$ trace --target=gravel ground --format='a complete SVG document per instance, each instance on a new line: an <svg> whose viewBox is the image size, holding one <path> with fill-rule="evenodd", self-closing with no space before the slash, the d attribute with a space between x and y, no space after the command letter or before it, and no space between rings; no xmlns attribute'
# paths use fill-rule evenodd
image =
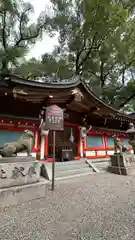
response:
<svg viewBox="0 0 135 240"><path fill-rule="evenodd" d="M126 240L135 239L135 176L121 176L105 173L107 174L95 174L76 179L64 180L65 182L57 181L55 190L54 192L50 191L50 187L48 187L46 198L32 201L19 206L9 207L4 209L0 209L0 240L68 240L72 239L85 240L91 239L110 240ZM79 232L83 237L79 238Z"/></svg>

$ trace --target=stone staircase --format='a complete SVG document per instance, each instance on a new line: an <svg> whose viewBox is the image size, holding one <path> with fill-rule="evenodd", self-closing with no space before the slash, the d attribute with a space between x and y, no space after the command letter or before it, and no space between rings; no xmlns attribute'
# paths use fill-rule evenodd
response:
<svg viewBox="0 0 135 240"><path fill-rule="evenodd" d="M105 172L107 167L108 167L108 161L103 159L96 161L98 160L94 160L82 159L83 160L78 160L63 162L56 162L55 165L55 179L61 179L74 177L78 177L87 175L91 174L95 172ZM43 162L41 168L41 176L49 180L53 179L52 178L52 163L49 163Z"/></svg>
<svg viewBox="0 0 135 240"><path fill-rule="evenodd" d="M56 180L59 179L74 177L78 177L84 175L92 174L93 172L92 166L91 168L90 165L86 163L86 160L73 160L75 161L60 162L56 162L55 165L55 178ZM46 179L51 180L52 178L52 163L42 163L41 170L41 176L45 177Z"/></svg>
<svg viewBox="0 0 135 240"><path fill-rule="evenodd" d="M108 171L108 167L110 159L111 158L100 158L102 159L87 160L86 160L88 164L92 167L95 172L98 172L103 173L107 171Z"/></svg>

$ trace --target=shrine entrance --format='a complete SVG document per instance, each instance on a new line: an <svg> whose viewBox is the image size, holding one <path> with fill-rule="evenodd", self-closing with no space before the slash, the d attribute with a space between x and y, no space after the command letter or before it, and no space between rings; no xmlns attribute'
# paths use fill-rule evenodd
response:
<svg viewBox="0 0 135 240"><path fill-rule="evenodd" d="M78 128L75 126L65 126L64 129L64 131L57 131L56 134L56 161L62 161L62 152L63 152L67 150L72 155L72 159L69 160L73 160L75 156L78 156L78 149L79 133ZM52 131L49 131L48 140L48 157L52 157L53 151L53 135Z"/></svg>

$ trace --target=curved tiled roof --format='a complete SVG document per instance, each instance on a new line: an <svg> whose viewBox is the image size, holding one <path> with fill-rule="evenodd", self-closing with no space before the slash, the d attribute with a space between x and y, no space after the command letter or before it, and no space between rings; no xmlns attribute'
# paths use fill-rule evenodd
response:
<svg viewBox="0 0 135 240"><path fill-rule="evenodd" d="M25 86L34 88L55 89L68 89L66 90L81 86L82 85L85 89L87 93L88 93L90 98L95 104L97 106L104 109L111 115L113 116L111 117L119 120L124 120L130 122L135 122L135 118L134 118L131 116L129 116L133 114L128 115L121 112L109 105L102 101L99 97L94 94L90 87L88 83L87 83L79 77L73 77L69 82L68 78L63 81L55 81L55 79L52 80L54 81L49 81L48 79L44 82L40 82L28 80L26 80L18 76L14 75L10 75L6 80L0 82L0 85L3 86L13 86L17 84Z"/></svg>
<svg viewBox="0 0 135 240"><path fill-rule="evenodd" d="M93 96L93 98L97 104L104 106L106 109L107 110L113 113L113 115L114 113L117 118L118 116L118 120L120 118L126 118L127 120L133 122L131 121L135 121L135 119L132 117L131 117L128 115L119 111L108 104L104 102L98 97L93 92L90 88L89 84L87 84L84 82L83 84L86 89L89 93L92 98Z"/></svg>
<svg viewBox="0 0 135 240"><path fill-rule="evenodd" d="M56 88L54 89L61 88L67 88L65 89L72 88L78 86L81 81L79 77L72 77L69 82L69 79L66 79L62 81L55 81L55 79L51 79L53 80L51 81L50 82L48 78L46 78L46 81L42 82L34 81L30 80L26 80L18 76L14 75L10 75L10 81L16 83L25 85L33 87L44 88Z"/></svg>

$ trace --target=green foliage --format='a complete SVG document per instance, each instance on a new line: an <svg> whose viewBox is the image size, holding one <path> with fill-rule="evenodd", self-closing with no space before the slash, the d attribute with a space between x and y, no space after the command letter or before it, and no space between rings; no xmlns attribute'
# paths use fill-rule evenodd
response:
<svg viewBox="0 0 135 240"><path fill-rule="evenodd" d="M103 1L95 0L55 0L51 0L53 5L54 15L47 20L47 28L49 33L59 32L59 56L65 54L67 57L67 64L71 66L74 73L81 76L85 79L88 80L94 92L107 102L117 107L122 106L122 102L126 102L127 96L123 93L128 90L129 94L131 93L128 86L126 76L131 67L134 67L135 59L134 41L135 39L135 26L134 15L133 15L135 3L132 1L119 1L101 0ZM128 83L134 79L132 78L128 78Z"/></svg>
<svg viewBox="0 0 135 240"><path fill-rule="evenodd" d="M66 58L62 57L59 59L54 59L56 58L52 55L48 54L44 54L41 61L39 61L35 59L31 59L27 62L25 62L18 67L14 69L14 73L23 77L30 80L36 80L37 78L44 77L54 77L57 79L61 80L66 79L70 79L73 75L72 67L70 68L69 64L66 63Z"/></svg>
<svg viewBox="0 0 135 240"><path fill-rule="evenodd" d="M22 2L24 1L14 0L15 1L9 0L1 0L0 5L0 60L0 66L1 74L7 74L12 67L18 65L20 59L25 56L26 52L28 52L29 48L30 45L34 44L39 37L41 37L43 24L41 16L40 15L36 23L32 23L30 17L31 19L31 13L33 12L33 8L31 4L27 3Z"/></svg>
<svg viewBox="0 0 135 240"><path fill-rule="evenodd" d="M30 77L34 79L41 76L55 77L61 80L75 75L79 75L88 81L93 91L106 102L117 108L122 108L129 109L129 101L130 103L130 111L135 105L133 99L135 95L135 89L134 85L135 77L134 71L135 67L135 50L134 46L135 38L135 17L134 13L135 7L135 2L131 0L112 0L114 1L106 0L51 0L53 11L51 15L46 16L46 13L42 14L41 22L44 22L44 29L52 36L57 32L59 35L59 44L51 54L43 54L41 61L33 60L23 64L16 70L21 75ZM16 52L10 55L18 56L20 52ZM13 57L11 61L13 62L16 58ZM27 20L24 25L27 25ZM27 50L26 45L24 50Z"/></svg>

